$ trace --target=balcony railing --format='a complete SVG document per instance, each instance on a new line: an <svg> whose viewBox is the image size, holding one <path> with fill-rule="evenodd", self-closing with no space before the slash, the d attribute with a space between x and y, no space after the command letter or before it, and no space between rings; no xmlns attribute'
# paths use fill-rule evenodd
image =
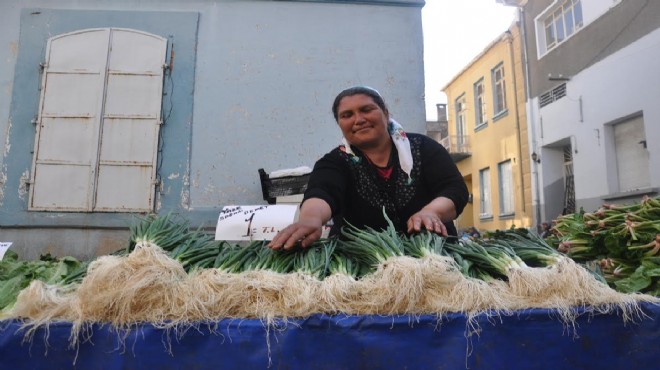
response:
<svg viewBox="0 0 660 370"><path fill-rule="evenodd" d="M440 144L444 146L454 160L456 162L468 157L471 156L471 149L469 140L469 136L450 135L440 140Z"/></svg>

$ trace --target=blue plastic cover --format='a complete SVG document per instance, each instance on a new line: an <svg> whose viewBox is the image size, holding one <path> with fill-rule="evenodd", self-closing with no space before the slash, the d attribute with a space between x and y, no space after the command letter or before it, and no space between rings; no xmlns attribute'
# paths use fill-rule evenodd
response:
<svg viewBox="0 0 660 370"><path fill-rule="evenodd" d="M200 325L184 332L158 329L148 324L141 325L126 333L119 333L106 325L94 325L90 337L76 349L69 348L70 323L52 324L48 331L39 329L30 342L24 342L24 332L19 330L21 323L16 321L0 322L0 368L24 369L218 369L467 369L658 369L660 358L658 348L660 341L660 305L642 304L645 317L625 324L620 314L590 314L581 309L574 328L564 325L553 310L537 309L521 311L509 316L478 316L476 326L469 330L464 314L450 314L439 319L431 314L418 317L400 316L377 316L315 315L305 319L297 319L267 331L260 320L226 320ZM122 342L117 338L127 334Z"/></svg>

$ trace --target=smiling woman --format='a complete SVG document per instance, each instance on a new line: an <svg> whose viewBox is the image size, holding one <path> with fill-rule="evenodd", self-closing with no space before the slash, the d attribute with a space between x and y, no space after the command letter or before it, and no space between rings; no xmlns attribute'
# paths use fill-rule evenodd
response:
<svg viewBox="0 0 660 370"><path fill-rule="evenodd" d="M424 135L408 133L392 118L382 96L373 88L358 86L341 91L335 99L332 108L333 114L343 134L343 144L333 150L317 162L311 174L300 212L299 221L280 231L268 246L274 249L288 249L298 245L306 247L321 237L321 229L332 217L334 225L330 235L337 235L343 225L349 224L359 228L369 227L378 230L387 228L389 218L398 232L411 234L427 230L443 235L456 235L456 230L452 222L462 211L468 199L468 191L460 173L444 147Z"/></svg>

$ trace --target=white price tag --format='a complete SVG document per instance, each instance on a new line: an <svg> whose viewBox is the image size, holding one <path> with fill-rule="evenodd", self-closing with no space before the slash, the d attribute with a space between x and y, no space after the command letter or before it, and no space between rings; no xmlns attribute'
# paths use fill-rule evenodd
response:
<svg viewBox="0 0 660 370"><path fill-rule="evenodd" d="M0 242L0 260L2 260L3 259L6 252L11 246L12 244L12 242Z"/></svg>
<svg viewBox="0 0 660 370"><path fill-rule="evenodd" d="M280 230L294 222L298 208L298 205L261 205L257 206L225 206L219 216L216 228L215 240L240 241L263 240L271 240Z"/></svg>

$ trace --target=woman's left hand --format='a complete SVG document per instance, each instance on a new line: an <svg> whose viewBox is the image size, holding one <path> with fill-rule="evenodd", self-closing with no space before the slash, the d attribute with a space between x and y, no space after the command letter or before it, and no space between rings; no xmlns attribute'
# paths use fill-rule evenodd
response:
<svg viewBox="0 0 660 370"><path fill-rule="evenodd" d="M423 227L426 231L427 230L443 236L448 236L448 233L446 227L441 220L439 216L435 212L430 210L423 209L418 212L412 215L407 221L408 233L416 233L421 232Z"/></svg>

